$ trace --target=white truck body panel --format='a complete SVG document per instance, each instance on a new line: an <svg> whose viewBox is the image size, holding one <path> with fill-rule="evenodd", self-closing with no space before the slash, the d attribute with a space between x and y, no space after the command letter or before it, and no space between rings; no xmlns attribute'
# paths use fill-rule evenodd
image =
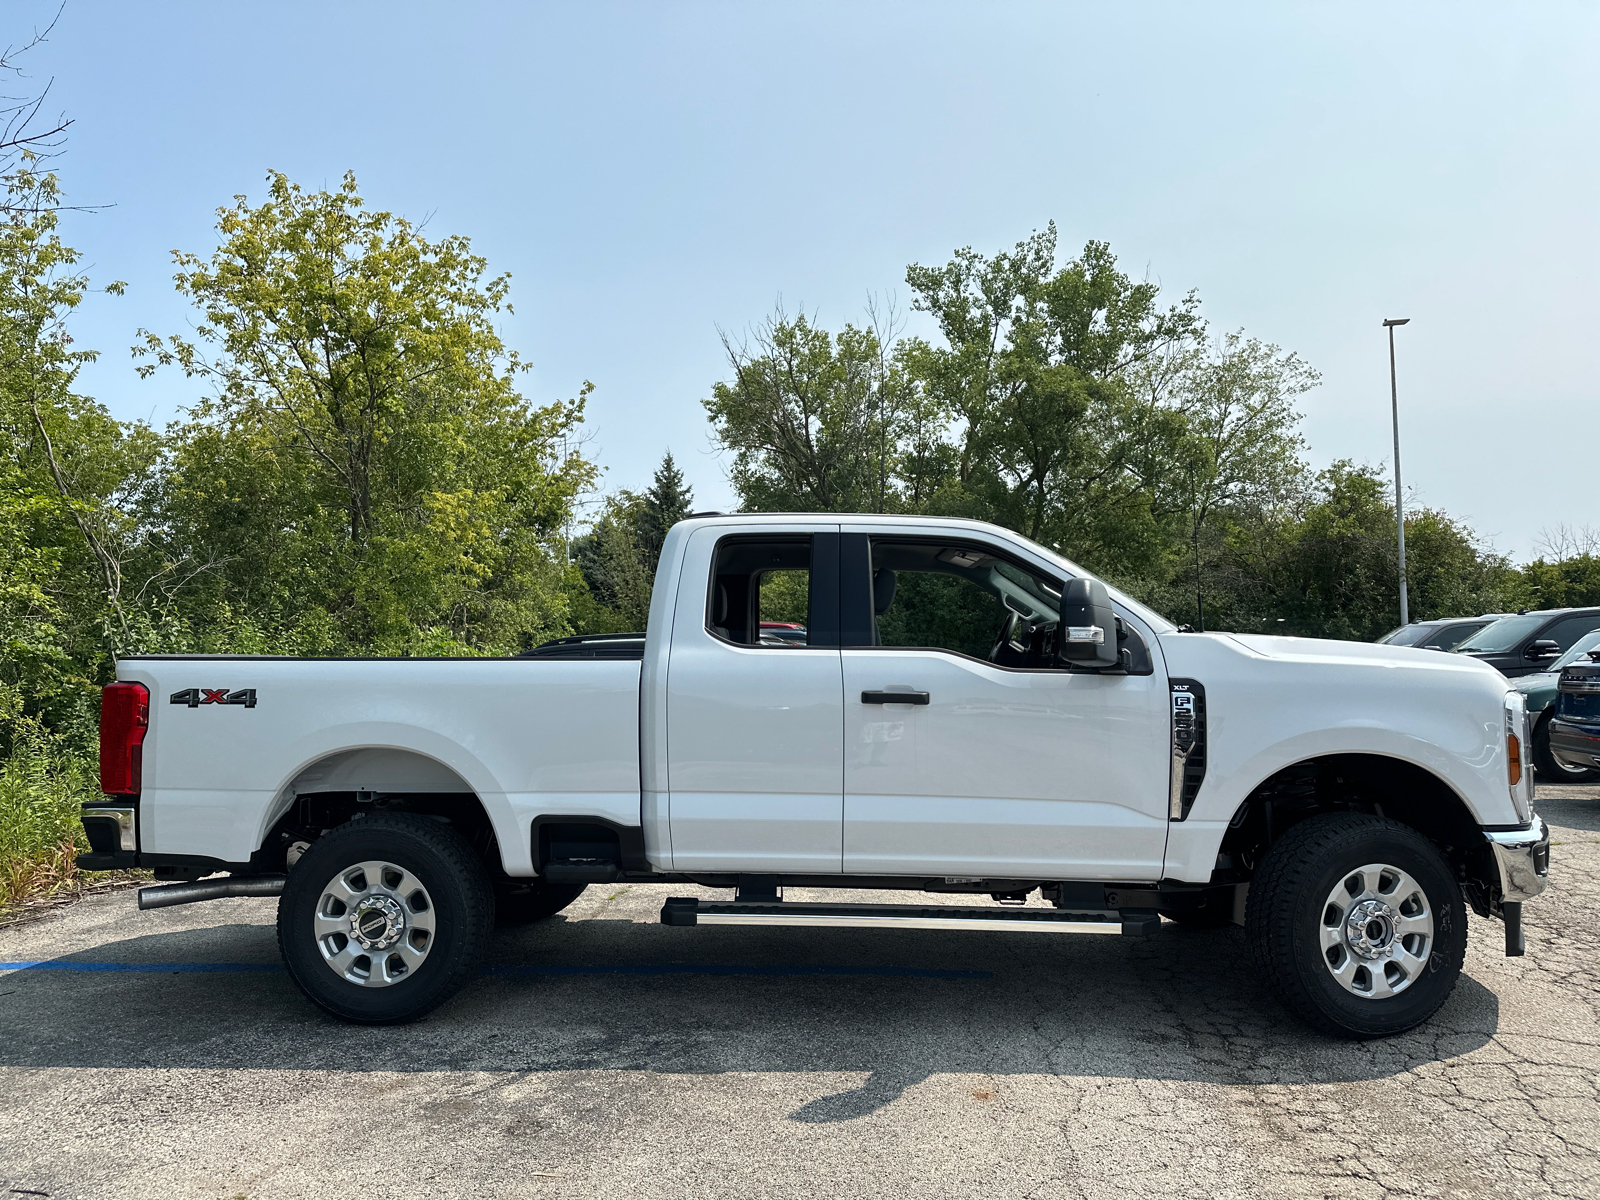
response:
<svg viewBox="0 0 1600 1200"><path fill-rule="evenodd" d="M935 650L844 650L846 711L844 858L848 873L957 875L1088 880L1154 880L1159 878L1168 830L1168 690L1165 676L1113 676L1008 670ZM931 700L926 706L850 704L865 690L927 691Z"/></svg>
<svg viewBox="0 0 1600 1200"><path fill-rule="evenodd" d="M644 660L299 660L245 657L127 658L117 675L151 690L139 822L143 851L245 862L299 793L318 791L474 792L489 815L508 875L532 875L531 824L540 815L587 816L642 829L646 857L657 870L1041 877L1092 880L1208 880L1229 821L1252 790L1283 767L1316 756L1364 753L1410 762L1440 778L1483 826L1518 824L1507 784L1503 676L1470 657L1378 645L1239 635L1187 634L1113 589L1116 612L1148 642L1156 673L1143 677L1003 669L946 651L813 648L772 651L730 645L707 633L705 607L712 548L728 532L932 533L988 542L1063 579L1087 573L1018 535L983 523L931 518L769 516L696 519L669 534L658 571ZM1169 676L1203 682L1208 714L1207 773L1187 820L1170 821ZM184 688L256 689L257 706L170 704ZM862 705L860 691L880 688L927 690L936 699L924 708Z"/></svg>
<svg viewBox="0 0 1600 1200"><path fill-rule="evenodd" d="M349 752L374 748L424 759L408 791L458 790L442 786L451 776L479 797L493 824L508 874L531 875L531 819L545 813L587 814L634 826L639 822L638 663L629 661L491 660L336 660L213 657L125 659L119 665L119 678L143 683L151 690L150 727L145 744L140 838L148 851L246 861L298 791L388 790L398 782L395 753L355 757ZM225 687L257 690L256 707L216 704L193 708L168 702L171 694L190 688ZM333 769L341 776L335 781L316 777Z"/></svg>
<svg viewBox="0 0 1600 1200"><path fill-rule="evenodd" d="M1167 878L1197 883L1209 879L1227 823L1255 787L1286 766L1321 755L1369 753L1413 763L1446 782L1482 826L1519 824L1508 787L1503 703L1510 684L1497 671L1467 656L1400 647L1329 640L1222 634L1174 634L1163 638L1163 652L1173 676L1201 679L1206 686L1209 724L1207 773L1188 819L1171 826L1165 870Z"/></svg>
<svg viewBox="0 0 1600 1200"><path fill-rule="evenodd" d="M841 873L843 695L839 649L765 649L732 645L709 634L705 620L707 582L719 528L696 528L685 549L672 630L666 705L668 729L668 817L672 850L668 870ZM762 524L774 533L837 532L838 523L792 522Z"/></svg>

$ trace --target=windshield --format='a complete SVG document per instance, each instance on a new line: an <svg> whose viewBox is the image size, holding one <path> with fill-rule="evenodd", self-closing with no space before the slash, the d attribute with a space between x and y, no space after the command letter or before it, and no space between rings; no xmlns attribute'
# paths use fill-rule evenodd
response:
<svg viewBox="0 0 1600 1200"><path fill-rule="evenodd" d="M1158 634L1172 633L1178 628L1172 621L1107 582L1106 586L1110 597L1115 603L1123 606L1148 624ZM1048 548L1022 535L1008 530L1006 535L1023 543L1044 559L1063 567L1067 576L1098 577L1056 551Z"/></svg>
<svg viewBox="0 0 1600 1200"><path fill-rule="evenodd" d="M1501 653L1513 649L1529 634L1537 630L1547 619L1543 614L1527 614L1503 618L1490 624L1456 648L1456 652L1472 652Z"/></svg>
<svg viewBox="0 0 1600 1200"><path fill-rule="evenodd" d="M1428 634L1434 630L1434 626L1418 624L1410 624L1398 628L1378 639L1378 644L1385 644L1399 646L1414 646Z"/></svg>
<svg viewBox="0 0 1600 1200"><path fill-rule="evenodd" d="M1419 643L1426 648L1441 650L1452 650L1472 635L1484 628L1484 624L1453 624L1440 627L1433 636L1425 638Z"/></svg>
<svg viewBox="0 0 1600 1200"><path fill-rule="evenodd" d="M1600 630L1596 630L1579 639L1572 647L1558 658L1546 670L1555 672L1573 663L1585 660L1590 652L1600 648Z"/></svg>

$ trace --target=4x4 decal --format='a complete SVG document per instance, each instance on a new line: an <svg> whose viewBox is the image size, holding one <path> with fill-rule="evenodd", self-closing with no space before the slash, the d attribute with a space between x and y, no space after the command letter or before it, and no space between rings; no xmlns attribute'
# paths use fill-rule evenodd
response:
<svg viewBox="0 0 1600 1200"><path fill-rule="evenodd" d="M206 704L241 705L247 708L255 708L257 701L256 690L252 688L232 691L228 689L190 688L172 694L168 703L184 705L193 708Z"/></svg>

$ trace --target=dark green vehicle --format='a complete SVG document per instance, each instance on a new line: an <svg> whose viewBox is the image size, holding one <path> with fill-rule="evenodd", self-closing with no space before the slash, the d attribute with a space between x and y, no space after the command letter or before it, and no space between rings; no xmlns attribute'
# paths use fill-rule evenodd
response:
<svg viewBox="0 0 1600 1200"><path fill-rule="evenodd" d="M1589 782L1600 778L1600 770L1575 769L1561 765L1550 755L1549 726L1562 668L1572 663L1586 660L1591 651L1600 650L1600 629L1585 635L1538 673L1521 676L1511 681L1513 687L1523 694L1533 731L1532 745L1535 770L1543 782Z"/></svg>

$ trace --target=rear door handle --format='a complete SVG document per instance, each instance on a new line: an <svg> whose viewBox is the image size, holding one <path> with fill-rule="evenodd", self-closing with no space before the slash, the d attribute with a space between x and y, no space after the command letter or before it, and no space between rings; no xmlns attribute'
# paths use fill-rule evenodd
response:
<svg viewBox="0 0 1600 1200"><path fill-rule="evenodd" d="M864 704L893 704L926 705L930 704L930 693L923 691L862 691L860 701Z"/></svg>

